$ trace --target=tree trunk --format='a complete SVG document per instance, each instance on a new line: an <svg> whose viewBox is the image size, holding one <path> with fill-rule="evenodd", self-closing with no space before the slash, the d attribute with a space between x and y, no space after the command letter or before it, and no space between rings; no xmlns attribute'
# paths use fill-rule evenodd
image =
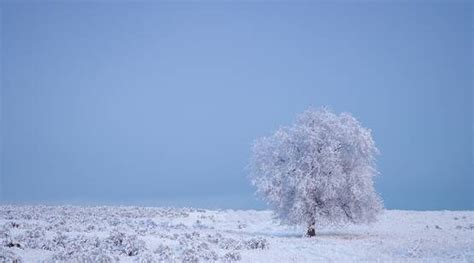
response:
<svg viewBox="0 0 474 263"><path fill-rule="evenodd" d="M314 237L315 235L315 225L314 223L312 224L308 227L307 234L306 233L307 237Z"/></svg>

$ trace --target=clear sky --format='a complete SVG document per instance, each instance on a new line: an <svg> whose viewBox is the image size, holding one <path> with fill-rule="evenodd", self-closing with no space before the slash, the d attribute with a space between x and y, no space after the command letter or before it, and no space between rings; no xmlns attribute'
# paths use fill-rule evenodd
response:
<svg viewBox="0 0 474 263"><path fill-rule="evenodd" d="M41 4L4 2L1 6L1 156L0 199L4 203L54 203L180 205L229 208L264 208L263 203L255 199L245 171L253 139L269 134L279 126L290 124L298 113L310 106L328 106L336 112L349 111L371 130L381 154L378 158L379 176L375 184L387 207L393 209L474 209L473 126L473 2L442 3L322 3L248 2L237 3L198 2L190 3L59 3Z"/></svg>

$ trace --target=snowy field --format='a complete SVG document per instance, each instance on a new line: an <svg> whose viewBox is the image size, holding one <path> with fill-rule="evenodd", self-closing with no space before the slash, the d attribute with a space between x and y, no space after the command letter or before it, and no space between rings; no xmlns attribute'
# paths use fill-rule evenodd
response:
<svg viewBox="0 0 474 263"><path fill-rule="evenodd" d="M371 261L474 262L474 211L440 211L426 212L404 211L385 211L381 216L379 222L369 226L349 226L337 229L317 229L317 238L303 238L304 228L281 226L269 211L248 211L152 208L138 207L90 207L68 206L0 206L0 262L104 262L207 262L211 261L230 262L326 262Z"/></svg>

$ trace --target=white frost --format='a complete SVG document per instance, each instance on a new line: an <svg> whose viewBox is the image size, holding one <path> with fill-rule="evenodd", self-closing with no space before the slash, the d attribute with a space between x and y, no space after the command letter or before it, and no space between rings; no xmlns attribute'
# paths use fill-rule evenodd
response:
<svg viewBox="0 0 474 263"><path fill-rule="evenodd" d="M253 184L257 187L257 191L268 203L285 223L293 224L320 225L354 223L369 223L375 221L377 215L382 209L382 203L373 186L373 178L377 173L374 161L374 155L378 152L369 130L362 127L358 121L348 113L337 115L324 108L319 110L310 109L299 115L296 122L290 127L282 127L271 136L256 140L252 149L252 156L250 164L250 174Z"/></svg>

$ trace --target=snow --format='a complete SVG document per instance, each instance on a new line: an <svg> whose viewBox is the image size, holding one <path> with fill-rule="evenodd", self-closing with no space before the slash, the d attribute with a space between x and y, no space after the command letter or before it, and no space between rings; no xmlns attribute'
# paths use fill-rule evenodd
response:
<svg viewBox="0 0 474 263"><path fill-rule="evenodd" d="M379 221L371 225L349 225L345 227L317 229L317 236L313 238L304 237L305 227L292 227L279 224L270 211L238 210L207 210L187 208L108 207L55 206L0 206L0 262L11 262L15 260L26 262L85 262L207 262L211 261L228 262L287 262L408 261L418 262L447 261L474 262L474 211L407 211L387 210L379 217Z"/></svg>

